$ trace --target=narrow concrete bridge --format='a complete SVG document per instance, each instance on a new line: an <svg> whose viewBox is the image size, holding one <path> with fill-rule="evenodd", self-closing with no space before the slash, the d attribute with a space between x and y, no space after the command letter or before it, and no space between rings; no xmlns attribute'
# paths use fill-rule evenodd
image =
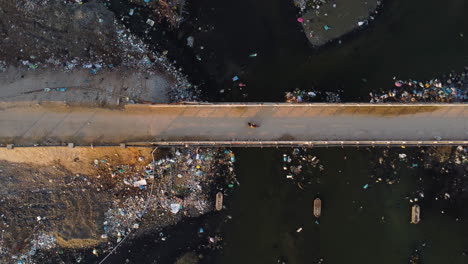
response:
<svg viewBox="0 0 468 264"><path fill-rule="evenodd" d="M381 145L468 145L468 104L387 104L383 105L371 104L243 104L151 105L128 105L120 109L109 109L93 107L80 107L52 104L34 105L30 103L1 103L0 108L0 145L13 144L17 146L46 145L58 145L72 142L76 145L118 145L122 143L129 145L153 144L163 146L191 145L212 146L280 146L295 145L314 146ZM256 122L259 128L249 128L246 122Z"/></svg>

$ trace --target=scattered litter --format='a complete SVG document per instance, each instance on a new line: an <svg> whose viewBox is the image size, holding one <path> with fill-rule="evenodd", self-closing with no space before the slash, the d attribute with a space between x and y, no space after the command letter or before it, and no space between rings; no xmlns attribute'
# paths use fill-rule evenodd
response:
<svg viewBox="0 0 468 264"><path fill-rule="evenodd" d="M365 184L363 187L363 189L367 189L369 186L369 184Z"/></svg>
<svg viewBox="0 0 468 264"><path fill-rule="evenodd" d="M237 76L235 76L231 79L234 81L240 80L239 79L239 77Z"/></svg>
<svg viewBox="0 0 468 264"><path fill-rule="evenodd" d="M134 188L135 187L137 187L142 188L140 187L145 186L147 185L147 181L144 179L137 181L133 183Z"/></svg>
<svg viewBox="0 0 468 264"><path fill-rule="evenodd" d="M194 38L193 36L189 36L188 38L187 36L187 46L191 47L192 49L194 45Z"/></svg>
<svg viewBox="0 0 468 264"><path fill-rule="evenodd" d="M285 101L289 103L297 103L318 102L322 102L337 103L341 102L341 95L342 91L334 92L324 91L326 92L320 91L311 91L295 89L294 91L285 93Z"/></svg>
<svg viewBox="0 0 468 264"><path fill-rule="evenodd" d="M181 205L177 203L173 204L171 204L170 207L171 207L171 211L173 214L177 214L181 208Z"/></svg>
<svg viewBox="0 0 468 264"><path fill-rule="evenodd" d="M146 24L150 25L150 27L154 26L155 23L156 22L148 18L146 22Z"/></svg>
<svg viewBox="0 0 468 264"><path fill-rule="evenodd" d="M443 80L435 79L423 82L410 79L406 81L400 80L395 80L394 83L395 88L391 89L386 92L370 92L370 102L374 103L389 102L464 102L468 100L468 77L467 79L468 72L464 72L460 74L451 73L447 76L442 77Z"/></svg>
<svg viewBox="0 0 468 264"><path fill-rule="evenodd" d="M297 229L296 232L298 233L302 231L304 229L301 227Z"/></svg>

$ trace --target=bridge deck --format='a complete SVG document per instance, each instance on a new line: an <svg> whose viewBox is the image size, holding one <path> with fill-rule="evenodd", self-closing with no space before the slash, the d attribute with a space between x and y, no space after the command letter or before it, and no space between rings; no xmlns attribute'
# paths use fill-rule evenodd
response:
<svg viewBox="0 0 468 264"><path fill-rule="evenodd" d="M123 142L159 142L159 144L182 144L202 141L206 145L218 142L248 144L255 142L260 142L285 144L302 142L330 144L357 142L402 142L411 141L425 144L436 141L455 144L466 143L468 139L468 105L461 104L431 105L383 105L361 104L257 104L243 105L239 104L187 105L130 105L122 109L91 108L43 105L0 104L0 144L31 145L36 143L41 145L73 142L78 145L117 145ZM249 128L245 125L250 121L260 124L259 128Z"/></svg>

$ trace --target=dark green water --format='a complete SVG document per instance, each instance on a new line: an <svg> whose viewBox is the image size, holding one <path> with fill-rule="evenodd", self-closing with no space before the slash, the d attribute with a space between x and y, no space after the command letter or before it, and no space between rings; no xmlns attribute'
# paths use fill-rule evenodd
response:
<svg viewBox="0 0 468 264"><path fill-rule="evenodd" d="M214 29L207 32L194 32L196 47L203 45L205 50L196 49L196 53L201 54L204 59L200 66L214 79L213 86L209 86L209 95L217 100L234 101L240 100L255 101L284 101L284 92L295 88L308 89L314 87L319 90L344 90L344 101L368 101L368 91L376 89L390 89L393 84L392 77L397 76L403 79L411 78L421 80L436 78L453 70L459 72L468 64L468 2L461 0L442 1L438 0L384 0L383 12L369 28L345 38L341 45L337 44L316 50L310 47L299 24L295 20L297 12L289 0L254 0L222 1L200 0L193 4L194 28L213 25ZM241 91L237 88L222 95L217 92L221 89L228 90L233 87L231 77L237 74L248 86ZM252 59L247 57L251 52L258 52L258 58ZM245 92L249 93L246 99L240 95Z"/></svg>
<svg viewBox="0 0 468 264"><path fill-rule="evenodd" d="M453 215L449 216L441 213L441 206L427 195L421 207L422 220L418 225L410 224L411 204L405 197L414 197L413 192L417 190L417 181L419 177L428 177L421 168L403 168L397 170L400 182L392 185L384 184L373 184L370 176L375 173L370 167L371 161L375 161L381 150L323 148L309 151L320 158L326 170L311 176L312 183L303 190L286 178L282 170L282 153L291 153L291 149L240 149L236 151L238 163L237 169L241 185L230 199L228 212L234 218L224 229L226 246L213 263L275 263L280 256L289 263L317 263L320 258L324 258L324 263L408 263L408 259L415 248L419 251L425 264L458 263L468 263L468 256L463 256L462 251L468 249L468 227L462 217L458 222ZM320 224L316 224L312 211L314 199L317 195L321 197L323 204ZM406 149L408 155L418 149ZM367 189L362 188L367 182L372 186ZM295 231L300 227L304 228L299 234Z"/></svg>

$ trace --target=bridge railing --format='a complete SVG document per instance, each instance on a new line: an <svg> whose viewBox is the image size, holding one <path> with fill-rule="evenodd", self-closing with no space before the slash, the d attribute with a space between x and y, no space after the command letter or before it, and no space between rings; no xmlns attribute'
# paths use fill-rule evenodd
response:
<svg viewBox="0 0 468 264"><path fill-rule="evenodd" d="M165 141L143 142L126 143L130 146L149 146L147 145L163 147L188 147L192 146L209 147L292 147L296 146L301 147L358 147L362 146L397 147L442 146L449 146L468 145L468 141L463 141L456 140L452 141Z"/></svg>

